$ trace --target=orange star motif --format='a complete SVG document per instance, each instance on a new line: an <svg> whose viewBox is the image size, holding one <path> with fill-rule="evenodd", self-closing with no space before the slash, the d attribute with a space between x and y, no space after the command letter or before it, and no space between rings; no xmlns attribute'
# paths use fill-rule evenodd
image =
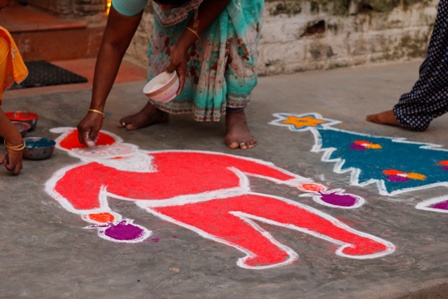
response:
<svg viewBox="0 0 448 299"><path fill-rule="evenodd" d="M289 115L285 115L286 119L283 120L279 123L286 125L291 125L295 126L296 129L300 129L306 127L317 127L322 124L326 123L328 122L322 119L316 119L316 118L312 116L308 116L300 117Z"/></svg>

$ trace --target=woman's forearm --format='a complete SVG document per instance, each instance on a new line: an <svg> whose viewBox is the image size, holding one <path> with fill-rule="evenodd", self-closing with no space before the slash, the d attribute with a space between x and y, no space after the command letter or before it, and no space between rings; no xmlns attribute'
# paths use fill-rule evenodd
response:
<svg viewBox="0 0 448 299"><path fill-rule="evenodd" d="M3 111L4 110L0 109L0 136L1 136L6 140L8 144L15 146L16 145L20 145L22 142L22 138L19 131L17 129L11 122Z"/></svg>
<svg viewBox="0 0 448 299"><path fill-rule="evenodd" d="M224 10L230 2L230 0L217 1L215 0L204 0L199 7L197 19L197 28L194 23L195 22L194 18L190 21L183 33L178 42L180 46L187 49L196 41L197 37L191 30L195 30L199 38L203 32L215 21Z"/></svg>
<svg viewBox="0 0 448 299"><path fill-rule="evenodd" d="M204 0L199 7L198 16L198 26L197 31L200 36L218 17L224 10L230 2L230 0L223 0L219 1L213 0ZM189 26L193 26L193 19Z"/></svg>
<svg viewBox="0 0 448 299"><path fill-rule="evenodd" d="M100 49L98 53L95 69L93 85L92 98L90 108L103 111L106 100L111 90L115 80L124 55L137 29L143 13L130 17L119 14L112 6L109 16L107 24Z"/></svg>

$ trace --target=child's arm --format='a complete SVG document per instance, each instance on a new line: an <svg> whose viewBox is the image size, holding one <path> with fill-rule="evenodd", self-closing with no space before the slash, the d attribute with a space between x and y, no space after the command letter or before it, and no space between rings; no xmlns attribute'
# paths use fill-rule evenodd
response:
<svg viewBox="0 0 448 299"><path fill-rule="evenodd" d="M0 107L0 135L4 138L5 142L10 148L6 147L7 157L0 157L0 163L4 164L7 170L11 171L14 174L19 174L22 168L22 161L23 149L19 146L23 144L23 140L19 131L11 122Z"/></svg>

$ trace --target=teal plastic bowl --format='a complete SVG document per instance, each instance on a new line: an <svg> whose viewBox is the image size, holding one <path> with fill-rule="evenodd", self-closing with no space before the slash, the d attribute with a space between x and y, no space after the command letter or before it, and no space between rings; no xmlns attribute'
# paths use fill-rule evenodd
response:
<svg viewBox="0 0 448 299"><path fill-rule="evenodd" d="M25 148L23 152L23 158L30 160L40 160L47 159L51 157L54 151L56 142L53 139L41 137L25 137L24 140L26 144Z"/></svg>

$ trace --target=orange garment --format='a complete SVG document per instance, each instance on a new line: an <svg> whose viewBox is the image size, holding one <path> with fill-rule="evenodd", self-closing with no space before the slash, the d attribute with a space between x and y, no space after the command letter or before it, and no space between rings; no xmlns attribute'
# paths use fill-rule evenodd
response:
<svg viewBox="0 0 448 299"><path fill-rule="evenodd" d="M0 26L0 106L1 102L3 91L10 87L14 82L19 83L23 81L28 75L28 70L10 33L4 28Z"/></svg>

